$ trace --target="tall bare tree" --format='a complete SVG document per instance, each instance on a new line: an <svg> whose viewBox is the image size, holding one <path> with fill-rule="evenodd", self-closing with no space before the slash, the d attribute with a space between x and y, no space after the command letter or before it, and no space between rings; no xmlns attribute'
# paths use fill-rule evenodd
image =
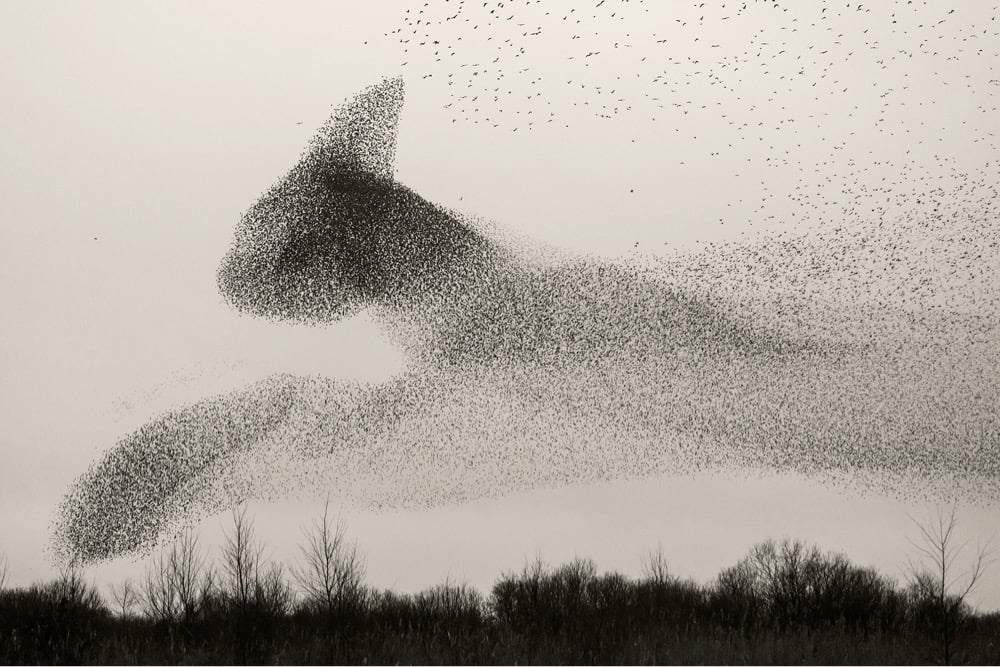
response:
<svg viewBox="0 0 1000 667"><path fill-rule="evenodd" d="M365 574L365 563L355 544L347 544L345 527L341 521L332 523L327 500L322 518L314 521L310 527L303 531L306 541L301 547L303 564L292 572L308 601L325 609L329 615L338 609L359 603L364 595L363 579Z"/></svg>
<svg viewBox="0 0 1000 667"><path fill-rule="evenodd" d="M994 552L991 539L985 543L977 542L973 548L971 539L961 540L956 533L959 525L956 504L948 510L938 507L934 515L922 522L910 517L919 532L918 538L908 538L916 553L916 557L910 557L908 564L910 585L922 602L929 603L934 610L940 624L942 656L945 665L951 663L957 624L969 595L975 589L987 567L992 563Z"/></svg>
<svg viewBox="0 0 1000 667"><path fill-rule="evenodd" d="M204 574L205 556L199 547L197 536L189 528L172 545L168 558L169 574L179 614L186 621L192 620L197 612L199 607L202 578Z"/></svg>
<svg viewBox="0 0 1000 667"><path fill-rule="evenodd" d="M192 621L206 598L205 591L211 584L211 573L205 569L206 556L200 548L198 538L191 529L187 529L168 547L162 548L149 564L138 595L146 615L157 620L177 620ZM116 603L122 604L123 600L116 597ZM121 595L126 592L118 589L117 594Z"/></svg>
<svg viewBox="0 0 1000 667"><path fill-rule="evenodd" d="M226 534L223 550L222 565L225 577L225 592L241 614L245 615L255 596L261 577L261 570L263 558L263 547L257 543L252 520L247 517L246 507L234 508L232 515L233 523L233 531Z"/></svg>
<svg viewBox="0 0 1000 667"><path fill-rule="evenodd" d="M4 585L5 585L8 573L8 562L6 557L4 554L0 554L0 589L3 589Z"/></svg>
<svg viewBox="0 0 1000 667"><path fill-rule="evenodd" d="M174 595L173 586L170 574L169 561L163 549L147 563L145 575L141 582L139 598L143 613L148 617L156 621L172 621L177 615L176 599Z"/></svg>

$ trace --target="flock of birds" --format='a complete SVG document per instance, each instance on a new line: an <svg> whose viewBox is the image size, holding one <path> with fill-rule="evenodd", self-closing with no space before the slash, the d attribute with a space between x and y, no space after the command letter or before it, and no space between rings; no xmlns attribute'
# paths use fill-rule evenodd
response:
<svg viewBox="0 0 1000 667"><path fill-rule="evenodd" d="M985 0L954 6L925 0L786 2L778 0L723 0L671 3L619 0L568 3L525 0L430 0L403 10L397 28L385 34L401 52L403 72L430 83L452 121L517 132L573 126L602 118L607 132L669 146L674 160L709 162L719 176L720 198L730 201L717 221L743 228L752 239L735 243L704 243L697 252L667 259L672 269L698 278L679 278L692 290L715 272L708 294L725 293L737 273L772 292L797 292L803 302L827 295L843 304L864 302L908 309L951 308L995 320L998 309L995 286L1000 260L997 202L1000 191L1000 107L1000 3ZM650 250L657 255L677 255L670 247ZM724 187L741 182L731 195Z"/></svg>
<svg viewBox="0 0 1000 667"><path fill-rule="evenodd" d="M552 2L437 0L404 9L399 27L387 33L403 50L405 77L442 86L452 120L517 131L584 122L656 121L671 135L710 136L707 158L760 177L759 196L742 223L787 218L796 223L742 240L702 244L693 250L636 254L623 264L511 242L499 232L428 201L395 179L396 128L403 105L403 79L387 79L339 109L311 142L298 163L245 213L219 269L218 288L231 307L254 316L322 326L367 308L407 355L404 373L379 385L284 374L165 413L120 441L66 493L55 536L67 557L93 561L148 547L183 523L246 500L333 492L339 500L369 507L430 506L548 486L723 468L790 471L881 493L950 495L995 502L1000 496L1000 314L995 289L1000 260L1000 162L994 157L998 6L973 2L954 9L916 0L792 4L770 1L671 3L601 0L559 11Z"/></svg>
<svg viewBox="0 0 1000 667"><path fill-rule="evenodd" d="M569 125L575 109L602 118L642 116L674 125L681 116L692 115L727 121L751 139L759 126L809 133L812 117L820 121L831 103L840 108L847 98L864 103L853 114L890 132L900 131L895 107L916 103L906 90L934 84L982 90L982 85L996 85L997 72L984 68L962 69L957 79L952 67L995 59L1000 26L996 23L997 7L973 2L957 8L923 0L901 0L872 4L827 0L807 4L757 0L649 4L643 0L600 0L588 4L523 0L431 0L404 10L398 27L384 36L395 39L403 57L401 66L407 75L442 82L449 96L443 106L453 119L522 131L550 123ZM979 106L975 113L991 113L989 103Z"/></svg>

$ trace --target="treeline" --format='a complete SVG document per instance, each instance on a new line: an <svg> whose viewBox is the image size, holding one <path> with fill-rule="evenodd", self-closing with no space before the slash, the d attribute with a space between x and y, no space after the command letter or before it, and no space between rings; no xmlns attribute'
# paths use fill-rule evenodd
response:
<svg viewBox="0 0 1000 667"><path fill-rule="evenodd" d="M415 595L376 590L365 584L364 559L326 514L307 531L299 565L291 568L269 561L245 513L237 512L219 558L211 562L190 531L152 558L144 578L115 585L106 601L78 568L67 568L56 581L24 588L3 589L3 562L0 568L0 663L123 663L585 663L996 663L1000 657L1000 615L976 615L963 601L970 588L951 589L956 573L916 569L904 586L871 569L797 541L767 541L752 547L745 557L704 585L671 574L661 551L650 555L641 578L598 572L592 561L581 559L553 568L537 561L500 576L487 596L465 585L445 583Z"/></svg>

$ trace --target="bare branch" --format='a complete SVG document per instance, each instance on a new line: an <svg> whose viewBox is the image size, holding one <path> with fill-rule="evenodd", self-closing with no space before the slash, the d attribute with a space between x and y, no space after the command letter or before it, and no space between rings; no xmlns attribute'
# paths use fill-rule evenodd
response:
<svg viewBox="0 0 1000 667"><path fill-rule="evenodd" d="M661 543L656 549L651 551L644 560L643 565L643 572L646 577L657 584L665 584L672 581L666 556Z"/></svg>
<svg viewBox="0 0 1000 667"><path fill-rule="evenodd" d="M949 664L951 657L951 647L957 627L957 620L967 599L981 579L984 570L992 561L992 539L984 545L980 543L975 552L971 553L971 563L967 569L960 569L960 563L966 559L971 539L956 544L957 532L959 524L957 505L953 504L947 512L939 506L934 516L922 523L910 517L920 534L921 540L907 539L923 562L919 564L908 558L909 579L912 589L923 601L928 602L937 610L940 622L944 664Z"/></svg>
<svg viewBox="0 0 1000 667"><path fill-rule="evenodd" d="M303 564L291 572L309 601L321 606L331 615L337 608L359 602L363 593L363 580L365 572L364 558L359 554L356 545L349 545L346 540L346 532L343 524L339 519L334 525L331 521L328 500L322 518L303 531L306 542L300 547Z"/></svg>
<svg viewBox="0 0 1000 667"><path fill-rule="evenodd" d="M263 548L256 543L252 521L246 516L246 507L234 509L232 513L233 531L227 534L223 548L223 568L226 578L226 593L234 601L241 611L245 612L253 598L257 582L260 576L261 563L263 559Z"/></svg>
<svg viewBox="0 0 1000 667"><path fill-rule="evenodd" d="M125 580L122 584L111 584L110 589L111 596L116 606L115 610L119 613L120 617L125 618L131 614L131 610L138 604L138 591L133 580L129 578Z"/></svg>

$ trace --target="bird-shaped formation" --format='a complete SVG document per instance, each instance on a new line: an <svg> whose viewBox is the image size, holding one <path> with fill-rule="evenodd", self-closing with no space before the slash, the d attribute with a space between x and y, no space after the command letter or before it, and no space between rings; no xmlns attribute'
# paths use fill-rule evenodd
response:
<svg viewBox="0 0 1000 667"><path fill-rule="evenodd" d="M392 157L403 85L395 78L373 87L337 112L308 147L301 160L245 214L219 270L219 289L234 307L261 317L324 325L366 307L409 356L406 372L381 384L281 375L165 413L122 439L76 481L63 500L55 531L57 547L69 558L94 561L146 548L186 523L249 499L322 494L363 507L429 506L535 488L712 469L795 471L831 483L909 494L956 493L969 498L1000 499L1000 389L995 358L970 352L996 349L995 329L971 327L963 318L916 317L893 302L862 317L824 318L832 303L796 287L822 281L822 253L887 262L883 240L850 254L851 243L838 236L814 238L813 247L788 239L774 239L775 251L752 245L715 247L689 258L620 264L505 241L501 234L427 201L393 179ZM868 321L867 335L856 335L856 320ZM750 267L740 274L726 268L742 262Z"/></svg>

